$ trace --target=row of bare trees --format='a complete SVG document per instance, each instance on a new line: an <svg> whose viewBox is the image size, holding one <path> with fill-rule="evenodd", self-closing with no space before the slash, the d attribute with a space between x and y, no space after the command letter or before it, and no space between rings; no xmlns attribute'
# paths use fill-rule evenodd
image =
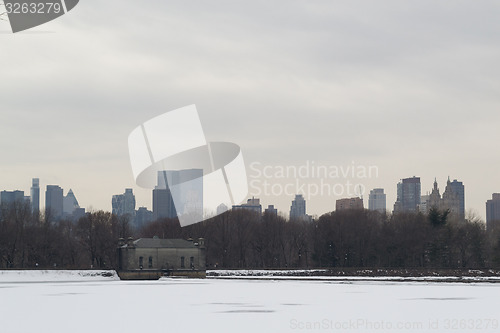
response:
<svg viewBox="0 0 500 333"><path fill-rule="evenodd" d="M207 265L212 268L275 268L354 267L416 268L473 268L500 267L500 230L486 231L482 222L476 218L461 220L450 217L448 213L432 209L429 214L411 213L388 215L366 210L350 210L334 212L323 215L315 222L289 221L280 216L265 215L261 218L249 211L231 211L204 222L181 229L176 220L159 220L138 231L137 235L141 237L151 237L155 235L162 237L205 238L207 246Z"/></svg>
<svg viewBox="0 0 500 333"><path fill-rule="evenodd" d="M112 268L116 266L116 239L130 235L128 220L121 219L107 212L100 211L88 213L76 223L66 220L55 221L50 218L50 214L42 215L32 213L29 203L20 201L9 205L4 204L0 205L0 268L21 268L25 269L44 268Z"/></svg>
<svg viewBox="0 0 500 333"><path fill-rule="evenodd" d="M279 268L346 267L411 268L500 268L500 230L486 231L482 222L476 219L462 220L452 219L447 213L432 209L428 215L417 213L388 215L366 210L348 210L329 213L312 222L288 221L280 216L265 213L263 217L250 211L242 210L231 211L194 225L181 228L177 219L159 219L136 231L130 228L127 218L100 211L88 213L77 222L63 220L52 221L49 215L32 214L28 204L20 202L14 205L0 205L0 268L116 268L116 247L118 238L139 237L184 238L205 238L208 268Z"/></svg>

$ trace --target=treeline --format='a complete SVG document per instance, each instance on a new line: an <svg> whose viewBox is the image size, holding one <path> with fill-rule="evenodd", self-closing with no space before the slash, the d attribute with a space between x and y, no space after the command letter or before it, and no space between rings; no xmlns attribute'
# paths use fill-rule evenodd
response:
<svg viewBox="0 0 500 333"><path fill-rule="evenodd" d="M131 235L127 219L121 219L107 212L100 211L88 213L76 223L68 220L53 220L49 214L32 214L29 203L17 202L10 205L0 204L0 268L40 269L44 268L53 269L64 269L113 268L117 265L116 251L117 239Z"/></svg>
<svg viewBox="0 0 500 333"><path fill-rule="evenodd" d="M50 214L32 216L29 205L18 203L10 206L0 205L0 268L116 268L116 246L119 238L159 237L164 238L205 238L208 268L311 268L315 267L368 268L466 268L471 269L500 268L500 229L486 232L483 222L476 219L458 220L450 217L448 213L432 209L429 214L411 213L388 215L366 210L350 210L334 212L323 215L313 222L289 221L280 216L265 214L261 217L250 211L242 210L230 211L197 224L181 228L177 219L159 219L138 230L133 230L126 217L119 217L103 211L91 212L76 222L50 220Z"/></svg>

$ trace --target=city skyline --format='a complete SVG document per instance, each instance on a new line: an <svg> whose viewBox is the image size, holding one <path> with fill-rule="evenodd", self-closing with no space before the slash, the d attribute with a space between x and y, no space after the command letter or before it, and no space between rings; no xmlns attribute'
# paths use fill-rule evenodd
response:
<svg viewBox="0 0 500 333"><path fill-rule="evenodd" d="M327 165L377 165L380 175L365 182L366 188L386 188L388 205L397 199L392 186L403 177L419 175L425 188L431 188L433 179L459 178L468 188L467 209L472 208L485 219L485 200L500 189L500 157L493 153L499 135L498 131L500 96L496 93L500 78L497 60L500 53L499 3L487 1L478 6L471 2L449 2L445 5L431 1L405 2L391 1L331 2L258 2L229 4L217 1L194 5L178 1L160 3L153 8L130 2L124 3L112 0L100 5L98 16L91 7L83 5L69 14L25 33L3 35L0 59L3 64L1 90L2 104L0 128L1 171L0 188L29 190L29 178L38 177L44 185L55 184L77 191L79 203L87 208L109 209L109 197L128 188L133 188L139 206L150 206L151 193L135 186L128 155L127 138L131 131L146 120L186 105L197 104L207 140L236 142L241 147L248 169L254 161L267 165L301 165L307 160ZM308 213L318 215L331 210L337 198L317 196L308 201ZM103 17L115 17L118 4L125 13L137 13L149 18L147 25L130 25L130 19L123 17L111 23ZM290 197L259 196L264 204L273 204L282 211L288 211ZM0 31L10 30L8 22L0 21Z"/></svg>
<svg viewBox="0 0 500 333"><path fill-rule="evenodd" d="M397 184L398 197L394 204L393 209L387 209L386 194L383 188L370 189L368 202L363 201L363 193L358 197L339 197L335 202L335 207L325 213L350 208L361 208L372 210L385 211L389 214L401 211L419 211L427 214L431 206L442 210L447 209L461 218L467 218L467 211L464 207L466 190L462 182L454 178L453 183L448 176L446 188L441 197L436 177L433 183L433 189L429 191L421 186L420 177L413 176L409 178L403 178ZM47 185L45 193L45 206L42 207L36 199L41 200L40 191L40 178L32 178L31 194L36 194L34 202L30 196L24 196L24 191L17 189L11 191L0 189L2 196L6 196L8 202L23 199L29 201L33 211L37 208L43 211L48 202L55 200L47 196L47 193L51 194L56 190L59 198L55 216L70 216L73 210L78 209L78 217L86 210L80 207L72 189L68 191L67 195L63 196L64 189L58 185ZM159 213L155 209L155 191L161 190L168 192L167 178L169 182L182 182L184 177L188 179L199 177L199 170L170 171L159 171L157 185L151 193L152 199L149 205L136 205L143 212L151 212L151 218L145 220L155 220L161 217L173 217L177 216L173 203L173 198L171 194L161 200L170 202L171 208L160 208L165 212ZM135 216L136 198L132 188L125 188L123 194L116 194L111 196L111 208L102 210L111 212L119 216L129 214L134 220ZM304 216L308 218L317 217L323 214L306 214L304 194L295 194L295 198L291 200L290 214L270 203L268 208L286 217L293 218ZM259 198L252 197L240 205L233 205L233 209L245 208L259 211L262 215L262 206ZM402 201L403 195L407 200L408 193L402 195L405 191L410 193L410 207L404 206ZM484 223L488 222L488 205L492 199L487 199L486 203ZM217 210L217 215L228 209L222 205ZM192 190L200 191L196 186ZM498 194L492 193L494 198ZM185 204L184 200L178 201ZM173 210L168 214L169 209ZM384 203L386 208L382 208Z"/></svg>

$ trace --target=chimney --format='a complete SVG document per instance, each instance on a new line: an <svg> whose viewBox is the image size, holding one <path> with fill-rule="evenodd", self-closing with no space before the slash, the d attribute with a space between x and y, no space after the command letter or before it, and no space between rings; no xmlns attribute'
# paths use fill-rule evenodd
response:
<svg viewBox="0 0 500 333"><path fill-rule="evenodd" d="M134 241L132 237L129 237L127 240L127 246L130 247L135 247Z"/></svg>

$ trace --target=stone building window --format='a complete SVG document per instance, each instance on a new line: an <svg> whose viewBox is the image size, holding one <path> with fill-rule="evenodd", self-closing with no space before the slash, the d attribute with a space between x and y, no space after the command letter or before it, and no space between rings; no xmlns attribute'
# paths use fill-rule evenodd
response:
<svg viewBox="0 0 500 333"><path fill-rule="evenodd" d="M139 268L142 269L143 267L143 257L141 257L143 256L139 257Z"/></svg>
<svg viewBox="0 0 500 333"><path fill-rule="evenodd" d="M148 262L148 268L153 268L153 258L154 257L150 256Z"/></svg>
<svg viewBox="0 0 500 333"><path fill-rule="evenodd" d="M185 259L182 255L181 260L181 268L185 268Z"/></svg>
<svg viewBox="0 0 500 333"><path fill-rule="evenodd" d="M190 257L190 268L193 269L194 269L194 257Z"/></svg>

